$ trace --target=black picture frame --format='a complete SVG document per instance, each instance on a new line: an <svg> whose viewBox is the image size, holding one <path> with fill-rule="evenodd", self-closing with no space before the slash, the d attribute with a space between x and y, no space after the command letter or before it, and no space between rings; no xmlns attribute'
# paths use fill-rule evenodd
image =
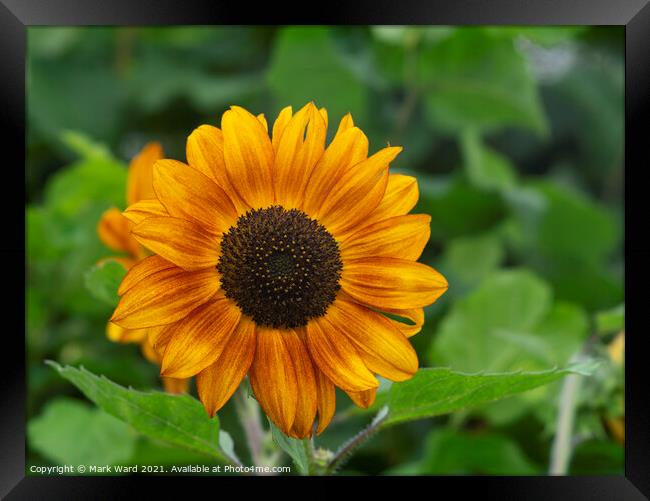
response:
<svg viewBox="0 0 650 501"><path fill-rule="evenodd" d="M0 200L3 218L2 241L0 246L3 292L4 330L0 364L2 403L0 415L0 494L10 499L90 499L114 497L134 492L134 484L145 483L148 491L152 486L167 489L171 479L163 477L25 477L25 407L26 385L24 339L19 336L19 316L24 310L25 269L17 264L25 261L25 240L24 193L17 187L24 183L26 110L25 85L26 27L40 25L196 25L219 24L309 24L542 25L616 25L625 27L626 52L625 75L625 239L626 341L626 439L624 476L588 477L410 477L409 482L433 482L432 497L442 489L450 489L456 497L478 488L482 495L504 499L549 500L553 499L590 500L648 499L650 495L650 412L644 379L646 375L642 339L647 336L644 327L645 286L650 280L650 245L644 237L649 225L643 174L650 166L646 132L650 119L650 0L403 0L397 3L386 0L330 1L319 9L293 7L284 11L275 3L249 5L234 1L114 0L0 0L0 120L3 142L2 196ZM243 482L241 478L220 478L219 482ZM346 478L334 478L330 482L348 482ZM207 481L193 476L191 482ZM308 11L319 13L313 17L306 16Z"/></svg>

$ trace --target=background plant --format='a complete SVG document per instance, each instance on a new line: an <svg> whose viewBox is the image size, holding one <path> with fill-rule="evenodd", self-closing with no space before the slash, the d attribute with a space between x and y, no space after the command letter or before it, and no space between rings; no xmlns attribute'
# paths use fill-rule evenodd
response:
<svg viewBox="0 0 650 501"><path fill-rule="evenodd" d="M103 330L115 300L114 288L120 272L116 267L93 268L98 259L112 254L98 240L94 227L105 208L124 206L125 163L148 140L160 140L169 157L183 159L186 134L201 123L215 123L227 105L236 103L272 118L287 104L299 106L312 99L329 110L331 123L350 110L376 149L388 143L405 146L394 168L418 176L421 195L416 211L432 214L432 236L423 258L449 278L450 290L428 310L424 330L412 339L424 367L449 367L465 386L471 381L458 373L543 373L542 379L564 375L547 371L596 355L608 360L606 346L623 327L624 303L622 273L623 31L618 28L287 27L241 28L30 28L28 41L27 308L29 464L71 463L204 464L226 462L230 450L244 463L288 460L274 451L273 430L251 452L238 416L252 416L245 398L219 412L219 424L205 429L210 448L182 447L183 440L157 433L90 396L97 373L122 386L146 392L158 387L157 368L143 360L136 347L108 343ZM375 426L382 429L337 470L347 473L543 473L558 467L572 474L622 473L623 451L609 424L623 416L622 364L604 361L597 370L580 364L577 369L594 373L591 377L572 376L493 403L471 399L447 408L441 406L398 412L400 403L409 402L409 383L385 389L369 413L358 410L341 394L335 423L317 441L317 446L336 451L387 404L394 409ZM313 458L329 461L328 455L274 435L302 469L314 472ZM435 396L445 369L434 369L417 378L434 378L422 401ZM202 431L206 416L190 414L187 421ZM74 381L100 408L94 407L60 375ZM87 371L44 365L46 358ZM462 395L461 387L451 387L450 394Z"/></svg>

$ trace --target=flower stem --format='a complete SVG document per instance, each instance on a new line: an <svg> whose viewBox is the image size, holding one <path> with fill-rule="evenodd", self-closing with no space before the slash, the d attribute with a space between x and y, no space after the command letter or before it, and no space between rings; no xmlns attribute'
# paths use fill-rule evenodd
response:
<svg viewBox="0 0 650 501"><path fill-rule="evenodd" d="M364 429L346 442L338 449L330 461L326 469L326 474L333 474L348 460L354 450L359 447L376 433L388 416L388 407L383 407L373 419L369 426Z"/></svg>
<svg viewBox="0 0 650 501"><path fill-rule="evenodd" d="M562 386L559 403L556 433L552 445L549 472L550 475L566 475L568 471L571 456L573 451L572 436L573 432L577 399L580 391L581 381L582 376L573 373L565 378ZM577 362L582 357L579 353L572 358L572 362Z"/></svg>

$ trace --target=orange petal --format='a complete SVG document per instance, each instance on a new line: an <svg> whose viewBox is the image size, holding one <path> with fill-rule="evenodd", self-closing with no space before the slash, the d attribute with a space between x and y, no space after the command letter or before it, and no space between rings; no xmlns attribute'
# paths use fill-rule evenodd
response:
<svg viewBox="0 0 650 501"><path fill-rule="evenodd" d="M374 375L369 371L352 342L336 327L329 321L329 311L326 316L311 320L305 328L307 343L310 354L322 372L337 386L346 390L359 391L378 386L378 382Z"/></svg>
<svg viewBox="0 0 650 501"><path fill-rule="evenodd" d="M141 244L169 261L186 270L191 271L215 267L219 260L220 254L220 238L215 234L209 232L197 223L173 217L149 217L133 228L132 233Z"/></svg>
<svg viewBox="0 0 650 501"><path fill-rule="evenodd" d="M316 367L314 368L316 379L318 395L318 426L316 432L318 436L324 431L331 421L335 413L336 405L336 399L335 388L331 381Z"/></svg>
<svg viewBox="0 0 650 501"><path fill-rule="evenodd" d="M158 365L160 365L165 350L171 339L176 331L176 324L182 321L182 319L176 322L166 325L149 328L147 337L148 343L156 353L158 358Z"/></svg>
<svg viewBox="0 0 650 501"><path fill-rule="evenodd" d="M430 236L430 223L431 217L427 215L405 215L403 216L396 216L364 227L345 239L340 245L341 254L343 261L366 257L392 257L415 261L419 258Z"/></svg>
<svg viewBox="0 0 650 501"><path fill-rule="evenodd" d="M307 437L311 437L314 422L317 410L317 388L313 365L310 355L299 336L293 331L289 330L285 332L284 341L293 363L299 387L296 414L292 427L290 431L289 435L295 438L302 439Z"/></svg>
<svg viewBox="0 0 650 501"><path fill-rule="evenodd" d="M375 401L376 398L377 388L372 389L360 392L346 392L353 402L359 407L366 409L370 407Z"/></svg>
<svg viewBox="0 0 650 501"><path fill-rule="evenodd" d="M268 124L266 120L265 116L262 112L262 114L258 114L256 118L258 119L258 120L263 126L266 132L268 133Z"/></svg>
<svg viewBox="0 0 650 501"><path fill-rule="evenodd" d="M132 255L136 255L139 250L139 244L131 235L132 223L122 215L122 213L116 208L111 208L103 213L97 227L97 232L101 241L110 248L119 252L126 252Z"/></svg>
<svg viewBox="0 0 650 501"><path fill-rule="evenodd" d="M228 178L242 200L254 208L268 207L274 200L272 171L274 158L273 148L267 133L257 118L242 108L234 106L222 116L222 128L224 139L224 156Z"/></svg>
<svg viewBox="0 0 650 501"><path fill-rule="evenodd" d="M308 214L317 214L321 206L330 195L335 185L342 175L354 165L366 159L368 151L368 140L361 130L357 128L352 128L335 137L326 149L314 168L305 190L304 201L304 207Z"/></svg>
<svg viewBox="0 0 650 501"><path fill-rule="evenodd" d="M354 122L351 114L347 113L341 120L338 127L336 134L336 136L338 136L342 134L348 130L354 127Z"/></svg>
<svg viewBox="0 0 650 501"><path fill-rule="evenodd" d="M180 378L161 377L163 385L166 392L172 394L183 394L188 392L189 384L190 379L184 378Z"/></svg>
<svg viewBox="0 0 650 501"><path fill-rule="evenodd" d="M173 267L152 273L144 277L135 283L125 291L111 319L110 320L125 328L144 328L170 324L182 319L193 310L209 300L220 289L220 279L218 273L214 268L193 272L189 272L177 267Z"/></svg>
<svg viewBox="0 0 650 501"><path fill-rule="evenodd" d="M348 228L353 228L367 217L378 205L384 196L388 178L388 165L402 149L401 147L389 147L383 149L351 168L337 180L329 195L314 214L317 219L333 233L341 232Z"/></svg>
<svg viewBox="0 0 650 501"><path fill-rule="evenodd" d="M292 358L292 354L285 341L286 332L279 330L257 326L257 344L254 359L249 372L251 385L258 402L264 411L278 428L288 435L294 422L298 402L299 382L296 377L296 370Z"/></svg>
<svg viewBox="0 0 650 501"><path fill-rule="evenodd" d="M242 316L238 325L219 356L215 362L196 375L196 384L199 397L210 417L214 416L229 399L235 391L248 371L253 360L256 346L256 335L254 322Z"/></svg>
<svg viewBox="0 0 650 501"><path fill-rule="evenodd" d="M159 256L154 255L146 258L136 264L129 270L123 279L118 289L118 295L122 295L135 285L145 278L153 274L166 269L175 268L175 265Z"/></svg>
<svg viewBox="0 0 650 501"><path fill-rule="evenodd" d="M363 306L342 300L337 300L330 308L328 313L333 325L343 332L354 345L368 368L372 371L394 381L402 381L411 377L418 370L418 361L416 352L406 338L386 317Z"/></svg>
<svg viewBox="0 0 650 501"><path fill-rule="evenodd" d="M275 184L277 193L282 195L282 206L288 209L302 206L302 200L307 182L316 163L325 149L325 137L327 133L327 128L320 113L313 103L309 103L293 116L285 128L277 148L275 159Z"/></svg>
<svg viewBox="0 0 650 501"><path fill-rule="evenodd" d="M134 157L130 163L128 172L127 191L127 204L131 205L141 200L156 198L152 186L152 169L155 162L163 157L163 150L161 145L156 142L151 142L144 147L139 154Z"/></svg>
<svg viewBox="0 0 650 501"><path fill-rule="evenodd" d="M239 213L245 212L250 208L239 197L232 186L227 176L223 150L224 146L223 134L221 130L216 127L208 125L202 125L194 130L188 138L186 146L186 154L189 165L214 181L228 196Z"/></svg>
<svg viewBox="0 0 650 501"><path fill-rule="evenodd" d="M232 302L219 293L206 303L192 311L184 320L176 325L164 353L161 369L161 375L180 378L193 376L215 362L228 342L241 317L241 312Z"/></svg>
<svg viewBox="0 0 650 501"><path fill-rule="evenodd" d="M227 194L209 178L198 171L180 162L173 160L159 160L154 167L154 189L159 200L165 207L171 216L193 221L215 233L222 233L228 230L237 220L237 212Z"/></svg>
<svg viewBox="0 0 650 501"><path fill-rule="evenodd" d="M280 142L281 137L287 125L292 117L292 106L288 106L283 108L276 119L273 126L272 135L272 144L276 153Z"/></svg>
<svg viewBox="0 0 650 501"><path fill-rule="evenodd" d="M145 359L151 363L156 365L160 365L161 358L160 356L149 342L145 340L140 344L141 352ZM142 329L145 330L147 329Z"/></svg>
<svg viewBox="0 0 650 501"><path fill-rule="evenodd" d="M320 108L319 110L319 114L320 113L325 125L325 129L329 128L328 127L328 113L326 109L324 108Z"/></svg>
<svg viewBox="0 0 650 501"><path fill-rule="evenodd" d="M391 313L397 316L411 320L412 324L408 324L400 321L389 318L392 324L396 327L408 338L420 332L424 323L424 319L425 317L423 308L416 308L403 310L383 308L383 311L387 313Z"/></svg>
<svg viewBox="0 0 650 501"><path fill-rule="evenodd" d="M146 335L146 329L125 329L114 323L108 321L106 331L107 336L111 341L123 343L140 342Z"/></svg>
<svg viewBox="0 0 650 501"><path fill-rule="evenodd" d="M313 103L309 103L294 115L284 129L276 151L274 172L276 191L281 194L283 207L288 208L301 207L305 188L315 164L323 154L326 135L326 126L318 110Z"/></svg>
<svg viewBox="0 0 650 501"><path fill-rule="evenodd" d="M438 271L424 264L401 259L382 257L373 257L346 261L343 265L343 269L340 283L343 290L357 301L366 305L380 309L406 309L423 307L433 303L447 290L448 285L446 280Z"/></svg>
<svg viewBox="0 0 650 501"><path fill-rule="evenodd" d="M131 221L132 223L137 224L149 217L158 216L168 216L169 214L163 205L156 199L149 200L142 200L130 206L122 213L124 217Z"/></svg>
<svg viewBox="0 0 650 501"><path fill-rule="evenodd" d="M415 177L398 174L390 174L384 197L377 207L363 222L365 226L394 216L405 215L416 205L419 195L417 180Z"/></svg>

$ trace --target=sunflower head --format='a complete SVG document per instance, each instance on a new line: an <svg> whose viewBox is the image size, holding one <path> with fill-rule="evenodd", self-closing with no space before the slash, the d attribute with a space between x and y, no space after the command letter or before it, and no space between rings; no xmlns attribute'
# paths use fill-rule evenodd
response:
<svg viewBox="0 0 650 501"><path fill-rule="evenodd" d="M132 222L135 240L155 253L132 267L119 288L121 300L111 320L126 329L148 329L164 376L182 378L196 375L198 394L210 416L222 407L248 373L255 397L269 417L284 433L300 439L311 435L317 419L316 433L324 431L335 411L335 387L342 388L359 407L372 405L378 385L377 374L397 382L412 377L419 363L408 338L419 331L424 321L423 307L432 303L448 288L445 278L433 268L416 262L429 238L429 216L408 214L419 198L416 179L389 172L389 164L402 149L388 146L369 156L367 139L348 114L342 119L330 144L326 146L328 113L311 102L294 114L289 106L280 112L269 135L266 119L234 106L223 114L220 128L203 124L187 138L187 164L171 160L158 160L153 169L153 197L133 203L123 214Z"/></svg>

